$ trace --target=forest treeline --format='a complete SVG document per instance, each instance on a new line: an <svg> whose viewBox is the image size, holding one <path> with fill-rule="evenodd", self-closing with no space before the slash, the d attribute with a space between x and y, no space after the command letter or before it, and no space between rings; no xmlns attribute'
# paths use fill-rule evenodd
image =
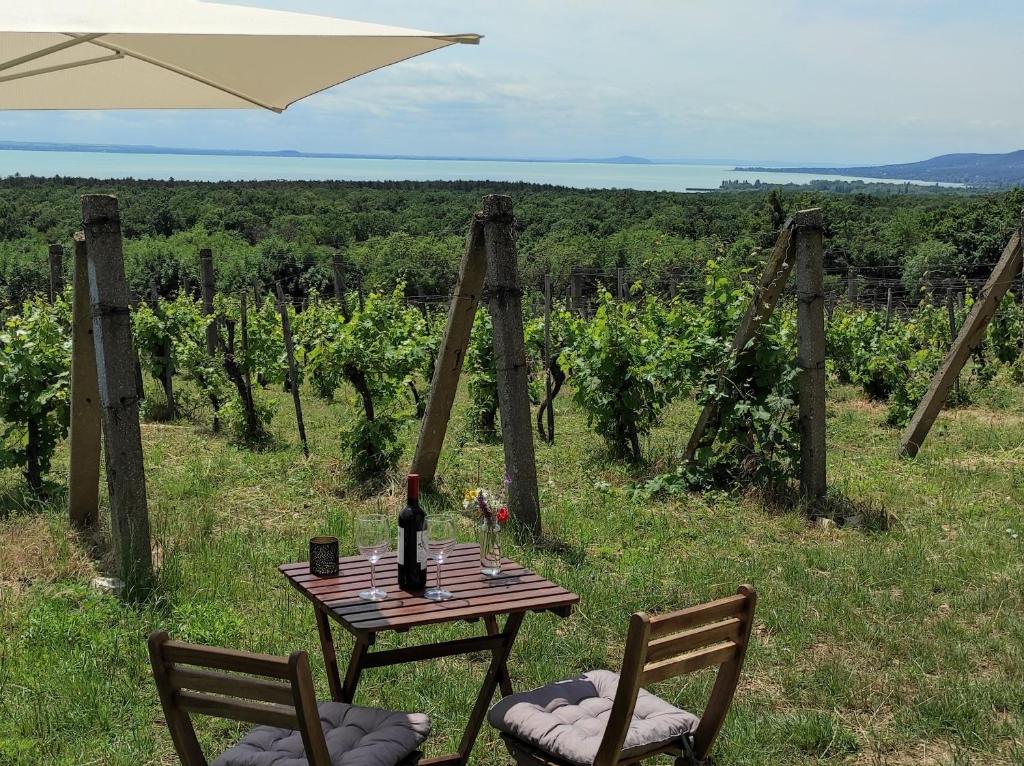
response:
<svg viewBox="0 0 1024 766"><path fill-rule="evenodd" d="M0 182L0 298L13 302L48 289L47 244L60 241L70 255L72 234L80 227L79 196L104 191L120 196L128 277L134 291L148 296L152 280L164 296L198 283L198 251L206 246L214 250L220 291L282 281L290 295L331 290L331 260L341 254L349 283L371 291L404 282L409 296L444 296L452 289L470 218L487 192L514 196L524 285L539 288L545 273L552 274L555 291L564 290L573 266L608 272L625 267L630 278L656 288L676 274L699 278L710 259L731 270L757 264L788 213L807 207L823 206L826 225L826 266L838 269L853 265L862 276L902 280L909 290L941 286L941 279L986 277L1020 218L1024 189L982 194L921 193L903 194L838 193L820 186L801 190L769 189L692 194L622 190L582 190L531 184L480 182L264 182L215 183L15 177Z"/></svg>

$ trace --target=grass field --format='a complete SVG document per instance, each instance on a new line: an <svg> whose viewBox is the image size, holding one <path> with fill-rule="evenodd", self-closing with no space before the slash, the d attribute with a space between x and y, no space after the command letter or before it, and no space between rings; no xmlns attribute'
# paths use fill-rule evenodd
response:
<svg viewBox="0 0 1024 766"><path fill-rule="evenodd" d="M536 550L510 546L509 555L582 595L581 607L567 621L548 615L528 615L510 665L518 689L601 666L618 668L628 615L637 609L668 610L730 593L743 581L760 591L755 636L740 690L714 757L718 764L1024 764L1024 392L997 388L987 405L944 413L916 461L896 459L897 433L882 426L884 411L844 388L830 390L829 467L833 490L867 512L868 525L820 528L800 513L769 508L755 498L714 492L670 501L633 501L628 490L637 477L625 466L610 462L565 395L558 401L558 444L538 446L541 498L548 541ZM183 639L283 654L300 647L311 651L321 696L327 695L312 613L275 570L279 563L304 559L307 538L316 533L336 533L352 554L352 517L380 507L394 514L400 502L398 482L373 495L349 485L339 455L340 433L355 402L319 403L306 397L313 458L305 462L296 444L289 401L281 396L274 449L250 454L190 423L144 425L149 498L160 573L155 595L143 604L128 604L90 590L88 582L102 567L68 531L58 490L46 504L26 500L16 473L0 474L0 764L176 764L149 674L144 637L157 627ZM359 702L430 712L435 726L428 753L453 748L475 693L484 660L446 660L365 674ZM457 411L440 472L445 480L433 504L453 506L479 473L492 486L501 478L501 446L469 440ZM673 406L649 447L654 462L666 461L685 439L696 409L688 403ZM710 683L705 674L655 689L678 705L699 707ZM235 725L206 720L199 733L210 754L239 734ZM486 727L474 752L477 764L510 763L496 737ZM437 638L467 635L480 628L464 625L422 631ZM60 481L68 459L62 450L53 475ZM405 448L411 454L416 432L410 425ZM383 647L410 640L388 635Z"/></svg>

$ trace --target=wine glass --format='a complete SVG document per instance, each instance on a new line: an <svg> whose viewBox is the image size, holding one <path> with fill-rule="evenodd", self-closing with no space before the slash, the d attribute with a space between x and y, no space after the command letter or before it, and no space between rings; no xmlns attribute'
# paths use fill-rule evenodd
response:
<svg viewBox="0 0 1024 766"><path fill-rule="evenodd" d="M435 569L436 573L435 586L426 590L423 595L428 599L436 601L446 600L452 598L452 593L441 586L441 568L445 560L451 553L455 545L455 526L453 518L449 516L428 516L426 522L425 535L430 556L435 560Z"/></svg>
<svg viewBox="0 0 1024 766"><path fill-rule="evenodd" d="M372 514L357 518L355 528L356 543L360 553L369 560L371 567L371 586L369 590L364 590L358 594L361 599L369 601L383 601L388 593L375 585L375 569L378 561L388 551L390 543L390 527L388 517L382 514Z"/></svg>

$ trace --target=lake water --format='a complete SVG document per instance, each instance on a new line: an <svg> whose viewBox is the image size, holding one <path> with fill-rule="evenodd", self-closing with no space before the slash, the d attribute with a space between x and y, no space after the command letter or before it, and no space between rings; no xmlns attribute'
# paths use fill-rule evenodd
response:
<svg viewBox="0 0 1024 766"><path fill-rule="evenodd" d="M0 150L0 176L21 175L111 178L168 179L207 181L276 180L344 180L359 181L404 180L421 181L440 180L515 181L583 188L619 188L678 192L716 188L725 180L778 183L807 183L814 179L856 180L848 177L767 172L740 172L727 165L663 165L453 160L326 159L294 157L194 156L187 155L25 151Z"/></svg>

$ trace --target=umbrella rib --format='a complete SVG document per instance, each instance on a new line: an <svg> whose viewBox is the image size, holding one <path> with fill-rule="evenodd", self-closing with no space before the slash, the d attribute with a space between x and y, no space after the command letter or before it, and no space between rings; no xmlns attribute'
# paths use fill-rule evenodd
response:
<svg viewBox="0 0 1024 766"><path fill-rule="evenodd" d="M102 32L93 34L76 35L71 39L33 52L5 62L0 63L0 72L53 54L81 44L93 42L97 39L102 36Z"/></svg>
<svg viewBox="0 0 1024 766"><path fill-rule="evenodd" d="M0 76L0 83L62 71L85 66L119 60L124 58L124 54L117 52L110 55L36 69L4 76Z"/></svg>
<svg viewBox="0 0 1024 766"><path fill-rule="evenodd" d="M121 46L117 46L107 42L92 38L91 43L116 53L136 59L187 78L247 102L255 106L277 113L283 113L283 109L270 105L236 90L217 83L193 72L128 49Z"/></svg>

